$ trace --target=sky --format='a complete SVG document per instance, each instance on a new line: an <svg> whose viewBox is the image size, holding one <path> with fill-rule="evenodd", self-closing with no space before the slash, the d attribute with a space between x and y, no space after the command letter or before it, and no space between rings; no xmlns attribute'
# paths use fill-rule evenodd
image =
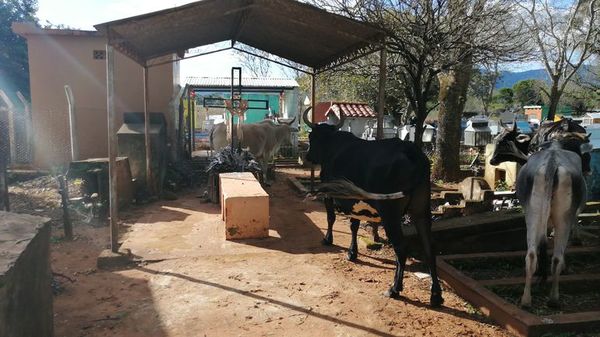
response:
<svg viewBox="0 0 600 337"><path fill-rule="evenodd" d="M75 0L38 0L39 8L37 14L41 24L46 25L48 21L54 25L64 25L74 29L94 30L93 26L97 24L183 5L198 0ZM189 76L198 76L225 77L230 76L232 66L241 66L232 50L217 53L185 60L180 62L181 78L182 82ZM271 76L284 76L279 66L275 68ZM208 46L201 49L202 52L219 48L218 46ZM249 76L244 71L242 76ZM198 48L192 51L197 52Z"/></svg>

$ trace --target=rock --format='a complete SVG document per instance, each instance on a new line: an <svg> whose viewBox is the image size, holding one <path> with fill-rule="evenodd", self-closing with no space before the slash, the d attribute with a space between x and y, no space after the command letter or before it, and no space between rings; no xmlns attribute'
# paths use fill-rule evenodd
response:
<svg viewBox="0 0 600 337"><path fill-rule="evenodd" d="M461 182L458 187L458 190L462 193L465 200L482 201L484 200L484 190L490 190L490 187L483 177L468 177Z"/></svg>

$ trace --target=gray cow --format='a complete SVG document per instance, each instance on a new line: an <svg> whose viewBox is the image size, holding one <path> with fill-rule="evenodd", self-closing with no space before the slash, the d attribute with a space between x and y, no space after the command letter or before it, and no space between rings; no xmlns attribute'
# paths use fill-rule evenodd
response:
<svg viewBox="0 0 600 337"><path fill-rule="evenodd" d="M287 123L281 122L277 124L269 120L266 120L258 123L246 124L241 124L241 133L238 137L243 148L248 148L249 152L253 154L256 159L260 164L266 178L267 175L268 164L280 147L286 143L290 143L292 129L291 125L295 122L295 117L291 122ZM230 144L227 138L227 130L225 124L216 124L213 128L210 134L211 149L218 151Z"/></svg>
<svg viewBox="0 0 600 337"><path fill-rule="evenodd" d="M516 188L517 196L524 208L527 231L526 278L524 291L521 301L521 306L531 306L531 284L534 273L538 267L544 280L547 274L547 247L546 240L549 227L554 229L554 247L551 265L552 283L549 305L557 305L559 297L558 281L560 274L564 267L564 255L570 231L576 224L578 214L586 203L586 186L582 171L582 157L575 152L564 149L567 144L571 146L576 145L580 146L582 154L589 152L591 146L586 136L578 133L567 133L552 141L547 149L533 153L522 168L517 178Z"/></svg>

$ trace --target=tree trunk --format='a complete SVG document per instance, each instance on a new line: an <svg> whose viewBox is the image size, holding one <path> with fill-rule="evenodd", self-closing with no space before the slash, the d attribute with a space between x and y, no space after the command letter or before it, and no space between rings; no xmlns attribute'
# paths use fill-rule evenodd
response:
<svg viewBox="0 0 600 337"><path fill-rule="evenodd" d="M472 61L472 57L468 56L454 69L439 74L438 79L440 84L439 99L439 125L437 130L436 145L433 161L432 174L432 179L441 179L444 181L457 181L459 177L460 169L459 155L461 134L460 123L463 110L465 105L468 86L471 77Z"/></svg>
<svg viewBox="0 0 600 337"><path fill-rule="evenodd" d="M414 142L419 148L423 148L423 143L422 138L424 130L423 127L423 123L424 121L418 116L417 115L415 127Z"/></svg>
<svg viewBox="0 0 600 337"><path fill-rule="evenodd" d="M550 92L549 101L549 109L548 114L546 119L550 121L553 121L555 117L558 106L558 105L560 98L560 94L558 88L558 79L554 80L553 81Z"/></svg>

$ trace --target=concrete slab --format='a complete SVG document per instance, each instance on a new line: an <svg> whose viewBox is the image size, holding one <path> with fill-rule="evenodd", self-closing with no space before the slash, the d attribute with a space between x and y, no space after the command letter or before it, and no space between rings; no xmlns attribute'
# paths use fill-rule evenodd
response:
<svg viewBox="0 0 600 337"><path fill-rule="evenodd" d="M269 196L263 189L260 184L252 174L248 172L237 172L233 173L223 173L219 175L220 187L221 210L222 218L225 223L225 235L227 240L240 239L263 238L268 237L269 219Z"/></svg>
<svg viewBox="0 0 600 337"><path fill-rule="evenodd" d="M124 267L130 265L133 261L133 257L129 250L125 250L117 252L113 252L109 249L104 249L100 254L97 259L97 267L104 270L117 268Z"/></svg>
<svg viewBox="0 0 600 337"><path fill-rule="evenodd" d="M51 284L52 272L50 267L49 254L50 227L48 218L5 212L0 211L0 336L23 337L33 336L48 337L53 336L53 300Z"/></svg>

